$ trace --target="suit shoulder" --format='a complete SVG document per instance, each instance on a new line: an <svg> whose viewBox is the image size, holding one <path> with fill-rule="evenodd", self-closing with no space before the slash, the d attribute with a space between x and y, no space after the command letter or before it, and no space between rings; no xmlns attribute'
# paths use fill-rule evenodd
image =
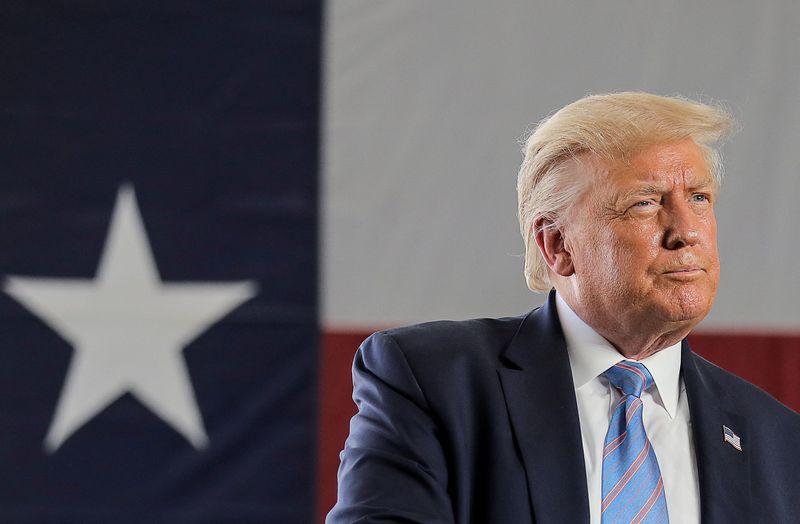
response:
<svg viewBox="0 0 800 524"><path fill-rule="evenodd" d="M411 364L422 363L428 368L446 364L454 360L462 361L471 360L478 362L496 361L514 337L526 316L530 313L521 316L497 318L481 318L457 321L447 320L429 322L385 330L373 334L362 344L361 351L365 353L376 351L386 351L385 346L392 345Z"/></svg>
<svg viewBox="0 0 800 524"><path fill-rule="evenodd" d="M794 426L800 436L800 414L789 408L773 397L770 393L727 370L722 368L698 355L693 354L698 366L706 373L714 377L720 390L719 394L733 397L739 405L744 406L751 416L758 418L766 418L779 421L783 424L789 424Z"/></svg>

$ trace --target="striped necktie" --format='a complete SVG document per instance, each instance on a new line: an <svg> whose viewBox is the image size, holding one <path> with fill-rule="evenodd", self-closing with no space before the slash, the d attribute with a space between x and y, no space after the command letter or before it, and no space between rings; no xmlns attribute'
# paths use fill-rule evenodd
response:
<svg viewBox="0 0 800 524"><path fill-rule="evenodd" d="M653 378L645 366L638 362L622 361L603 373L611 384L621 392L622 396L613 413L605 441L602 471L602 524L633 523L665 523L669 522L663 482L655 453L646 435L642 417L641 393L653 385Z"/></svg>

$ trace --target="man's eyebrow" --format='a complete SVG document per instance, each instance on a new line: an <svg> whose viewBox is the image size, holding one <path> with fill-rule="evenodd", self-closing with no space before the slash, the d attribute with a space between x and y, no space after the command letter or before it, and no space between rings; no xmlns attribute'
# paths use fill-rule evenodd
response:
<svg viewBox="0 0 800 524"><path fill-rule="evenodd" d="M714 189L717 189L717 185L715 181L711 179L705 179L689 187L691 191Z"/></svg>
<svg viewBox="0 0 800 524"><path fill-rule="evenodd" d="M627 200L634 197L649 196L649 195L660 194L666 191L666 187L650 184L640 186L636 187L619 195L619 200Z"/></svg>
<svg viewBox="0 0 800 524"><path fill-rule="evenodd" d="M660 194L668 191L668 188L662 185L648 184L644 184L622 193L618 196L618 200L626 200L634 198ZM706 179L698 182L688 188L690 192L700 191L715 190L717 187L714 180Z"/></svg>

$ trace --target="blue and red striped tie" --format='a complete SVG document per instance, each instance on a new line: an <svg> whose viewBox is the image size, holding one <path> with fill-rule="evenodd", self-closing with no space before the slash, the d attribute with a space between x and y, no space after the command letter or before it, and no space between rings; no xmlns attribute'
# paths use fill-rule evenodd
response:
<svg viewBox="0 0 800 524"><path fill-rule="evenodd" d="M623 361L608 369L604 374L611 384L621 392L622 396L614 411L606 437L603 458L602 485L602 524L633 523L665 523L669 522L663 482L655 453L646 435L642 417L641 393L653 385L653 378L645 366L637 362Z"/></svg>

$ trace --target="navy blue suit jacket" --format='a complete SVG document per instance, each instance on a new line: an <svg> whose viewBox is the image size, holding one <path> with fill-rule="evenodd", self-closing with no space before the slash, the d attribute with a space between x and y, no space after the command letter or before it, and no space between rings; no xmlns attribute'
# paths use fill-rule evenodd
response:
<svg viewBox="0 0 800 524"><path fill-rule="evenodd" d="M551 293L547 304L523 317L428 323L373 334L358 350L354 365L354 398L358 406L341 459L338 502L328 517L328 523L416 522L425 523L589 523L587 489L577 405L565 343ZM684 340L682 348L682 373L688 397L699 475L702 521L707 524L754 523L800 523L800 417L759 389L694 354ZM742 452L723 441L723 424L741 438Z"/></svg>

